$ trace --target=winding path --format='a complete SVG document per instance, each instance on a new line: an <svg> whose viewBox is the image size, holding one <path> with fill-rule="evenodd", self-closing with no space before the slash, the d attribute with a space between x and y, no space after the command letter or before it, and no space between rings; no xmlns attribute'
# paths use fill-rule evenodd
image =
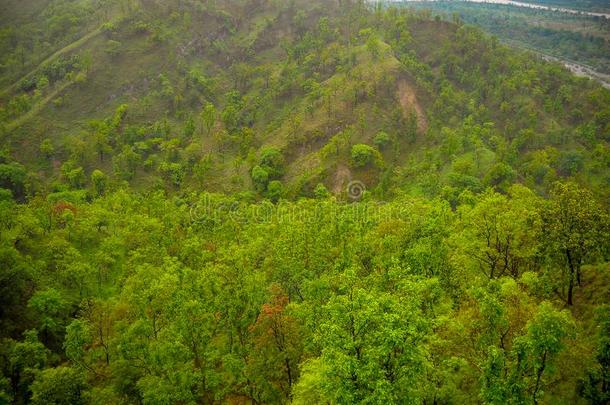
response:
<svg viewBox="0 0 610 405"><path fill-rule="evenodd" d="M17 79L15 82L4 89L0 93L0 98L2 98L14 91L22 80L27 79L33 76L45 65L59 57L78 48L99 35L102 31L101 27L90 32L74 42L55 52L38 64L33 70Z"/></svg>

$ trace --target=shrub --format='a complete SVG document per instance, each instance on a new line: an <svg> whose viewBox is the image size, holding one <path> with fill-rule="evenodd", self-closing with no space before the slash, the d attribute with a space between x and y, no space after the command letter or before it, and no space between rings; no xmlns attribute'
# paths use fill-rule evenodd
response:
<svg viewBox="0 0 610 405"><path fill-rule="evenodd" d="M106 53L112 57L113 57L117 56L120 52L122 46L121 42L120 42L113 40L108 40L106 44L105 51Z"/></svg>
<svg viewBox="0 0 610 405"><path fill-rule="evenodd" d="M260 156L259 165L266 170L269 175L271 179L276 179L282 176L284 172L284 159L281 151L276 148L272 147L262 149Z"/></svg>
<svg viewBox="0 0 610 405"><path fill-rule="evenodd" d="M378 162L380 159L379 152L374 148L368 145L362 144L357 144L352 147L351 152L351 156L352 162L355 167L364 167L370 164Z"/></svg>
<svg viewBox="0 0 610 405"><path fill-rule="evenodd" d="M327 189L324 184L320 183L318 183L315 188L314 190L314 194L317 199L325 199L329 197L330 195L329 191Z"/></svg>
<svg viewBox="0 0 610 405"><path fill-rule="evenodd" d="M507 187L511 184L515 177L515 173L511 166L505 163L496 163L491 169L484 178L484 182L488 185L493 186L497 186L501 188Z"/></svg>
<svg viewBox="0 0 610 405"><path fill-rule="evenodd" d="M374 138L373 142L379 149L383 149L384 147L390 143L390 135L385 132L381 131L377 133L377 134Z"/></svg>
<svg viewBox="0 0 610 405"><path fill-rule="evenodd" d="M15 163L8 164L0 164L0 188L2 188L10 190L16 198L20 198L24 197L26 174L26 170L21 164Z"/></svg>
<svg viewBox="0 0 610 405"><path fill-rule="evenodd" d="M251 176L254 183L256 189L260 192L265 190L269 181L269 173L265 169L258 165L252 169Z"/></svg>
<svg viewBox="0 0 610 405"><path fill-rule="evenodd" d="M91 182L95 195L99 196L104 194L106 190L107 186L107 177L102 171L98 170L94 170L91 175Z"/></svg>
<svg viewBox="0 0 610 405"><path fill-rule="evenodd" d="M283 195L283 187L282 183L278 180L274 180L269 183L267 187L267 196L272 202L276 203Z"/></svg>
<svg viewBox="0 0 610 405"><path fill-rule="evenodd" d="M32 404L83 404L82 393L86 388L86 383L83 374L72 368L61 366L62 367L46 369L40 374L32 385Z"/></svg>

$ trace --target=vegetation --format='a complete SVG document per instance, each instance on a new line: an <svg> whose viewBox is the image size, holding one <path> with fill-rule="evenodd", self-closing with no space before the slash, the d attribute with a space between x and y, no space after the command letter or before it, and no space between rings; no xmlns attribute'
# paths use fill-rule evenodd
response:
<svg viewBox="0 0 610 405"><path fill-rule="evenodd" d="M19 1L8 1L2 22L2 54L0 124L0 403L26 404L367 403L604 404L610 399L610 238L610 92L594 82L510 48L470 26L434 18L430 12L372 6L362 1L248 0ZM11 61L28 49L21 76ZM56 21L64 21L65 30L54 31Z"/></svg>

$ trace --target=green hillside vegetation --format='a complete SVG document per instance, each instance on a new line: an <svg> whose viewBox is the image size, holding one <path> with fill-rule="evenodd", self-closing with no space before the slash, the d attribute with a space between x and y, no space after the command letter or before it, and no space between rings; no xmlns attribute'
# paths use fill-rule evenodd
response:
<svg viewBox="0 0 610 405"><path fill-rule="evenodd" d="M38 68L7 95L2 112L7 159L16 159L29 170L29 194L58 192L85 187L93 170L102 170L116 186L126 180L137 189L200 190L231 192L258 189L248 178L265 147L279 149L286 165L276 174L288 197L311 196L316 185L323 182L330 190L343 190L350 178L360 179L383 196L406 186L430 197L443 191L458 195L465 187L477 191L502 183L503 178L484 178L487 174L504 171L509 184L516 178L533 188L545 189L560 176L580 176L583 183L608 183L608 92L584 79L576 79L560 68L507 49L472 28L427 20L425 15L394 11L368 15L361 6L340 19L324 17L329 11L315 4L304 9L290 3L255 3L223 9L188 2L180 9L164 4L131 2L132 13L103 25L103 34L90 39L83 47L64 54ZM361 169L350 167L350 147L359 143L372 145L376 133L387 132L392 141L383 151L383 160ZM599 184L588 184L607 199L607 190ZM83 178L69 181L69 172L82 171ZM459 184L458 176L470 176L472 184ZM424 180L410 177L413 170ZM206 123L202 111L209 106Z"/></svg>
<svg viewBox="0 0 610 405"><path fill-rule="evenodd" d="M470 26L433 17L430 12L371 6L361 1L249 0L27 0L4 2L0 22L0 403L32 404L340 404L363 403L606 404L610 399L610 218L610 92L594 82L510 48Z"/></svg>

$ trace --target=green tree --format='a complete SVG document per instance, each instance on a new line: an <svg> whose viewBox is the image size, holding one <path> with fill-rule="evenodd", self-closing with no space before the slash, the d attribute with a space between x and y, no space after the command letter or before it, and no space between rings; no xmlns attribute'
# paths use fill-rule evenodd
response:
<svg viewBox="0 0 610 405"><path fill-rule="evenodd" d="M327 189L324 184L320 183L318 183L315 188L314 190L314 194L317 199L325 199L329 197L330 197L330 193Z"/></svg>
<svg viewBox="0 0 610 405"><path fill-rule="evenodd" d="M274 147L267 147L262 149L260 153L259 164L261 167L267 171L271 179L277 179L283 175L284 171L284 158L282 152L278 149Z"/></svg>
<svg viewBox="0 0 610 405"><path fill-rule="evenodd" d="M16 198L22 200L25 196L25 184L27 172L23 165L16 163L12 163L8 164L0 164L0 188L11 190L13 194Z"/></svg>
<svg viewBox="0 0 610 405"><path fill-rule="evenodd" d="M112 160L113 164L113 170L116 176L123 179L127 180L131 180L135 175L136 169L141 157L138 153L134 151L133 147L125 145L120 153L114 156Z"/></svg>
<svg viewBox="0 0 610 405"><path fill-rule="evenodd" d="M86 363L86 347L91 344L93 340L90 328L86 321L75 319L66 328L66 334L63 346L67 357L75 364L81 367L88 367Z"/></svg>
<svg viewBox="0 0 610 405"><path fill-rule="evenodd" d="M62 175L70 186L70 187L74 189L78 189L82 188L85 184L86 179L83 167L75 167L72 162L67 162L62 165Z"/></svg>
<svg viewBox="0 0 610 405"><path fill-rule="evenodd" d="M536 314L526 327L526 334L515 342L515 350L517 358L517 362L524 361L527 368L533 371L529 376L530 381L529 390L534 404L539 402L545 383L545 373L549 374L553 369L558 355L565 347L569 339L574 337L575 325L568 311L558 311L549 302L543 302L539 307ZM521 368L518 364L512 372L521 373ZM524 353L527 357L523 358Z"/></svg>
<svg viewBox="0 0 610 405"><path fill-rule="evenodd" d="M385 132L381 131L376 134L374 139L373 141L376 146L380 149L382 149L386 147L391 141L390 135Z"/></svg>
<svg viewBox="0 0 610 405"><path fill-rule="evenodd" d="M213 103L207 102L203 108L200 115L202 123L202 136L203 134L203 129L205 129L206 133L205 135L209 137L210 134L216 122L216 109Z"/></svg>
<svg viewBox="0 0 610 405"><path fill-rule="evenodd" d="M251 176L253 181L256 189L260 192L266 190L269 179L269 174L267 170L258 165L257 165L252 169Z"/></svg>
<svg viewBox="0 0 610 405"><path fill-rule="evenodd" d="M484 177L484 181L487 185L491 186L496 187L501 190L507 190L510 185L513 184L514 179L516 174L512 167L505 163L497 163L492 167Z"/></svg>
<svg viewBox="0 0 610 405"><path fill-rule="evenodd" d="M457 243L457 251L464 251L467 258L474 258L485 275L491 279L506 276L518 278L523 271L536 270L536 263L540 254L541 220L539 208L543 203L529 190L520 186L515 186L510 190L512 199L490 190L480 196L479 200L475 206L464 205L460 207L461 221L458 226L463 227L460 233L455 233L452 237L461 239Z"/></svg>
<svg viewBox="0 0 610 405"><path fill-rule="evenodd" d="M270 200L275 203L279 201L279 200L283 195L284 192L282 183L278 180L272 180L267 186L267 195Z"/></svg>
<svg viewBox="0 0 610 405"><path fill-rule="evenodd" d="M164 176L172 185L176 187L180 187L184 179L185 175L185 171L183 166L179 163L174 163L162 162L159 167L159 170Z"/></svg>
<svg viewBox="0 0 610 405"><path fill-rule="evenodd" d="M357 144L352 147L351 152L351 156L352 162L354 166L359 168L367 166L374 163L377 164L380 162L381 158L379 152L374 148L368 145L362 144Z"/></svg>
<svg viewBox="0 0 610 405"><path fill-rule="evenodd" d="M15 399L19 398L25 400L29 399L29 387L39 373L40 370L44 369L47 365L50 354L49 350L38 340L38 333L34 330L24 332L24 340L13 345L9 353L9 358L10 376L14 392L13 392Z"/></svg>
<svg viewBox="0 0 610 405"><path fill-rule="evenodd" d="M183 130L183 135L184 139L191 139L191 138L195 132L195 122L192 116L189 116L185 123Z"/></svg>
<svg viewBox="0 0 610 405"><path fill-rule="evenodd" d="M45 156L49 160L53 155L55 151L55 149L50 139L45 139L41 142L40 147L40 151L44 157Z"/></svg>
<svg viewBox="0 0 610 405"><path fill-rule="evenodd" d="M404 294L390 294L377 291L369 285L365 289L356 284L354 269L349 269L344 277L342 293L332 297L322 309L323 318L316 333L316 338L320 343L321 355L304 364L302 381L295 388L295 402L299 403L316 398L318 403L395 403L400 402L419 403L421 399L418 389L424 383L425 351L423 344L425 333L425 324L418 309L418 297L411 292Z"/></svg>
<svg viewBox="0 0 610 405"><path fill-rule="evenodd" d="M591 192L571 182L565 183L556 183L551 190L551 197L543 213L544 217L544 232L547 236L545 239L548 249L564 270L563 285L567 285L566 299L567 305L573 305L573 291L576 284L581 285L581 267L586 261L590 260L608 244L609 221L608 217L593 196Z"/></svg>
<svg viewBox="0 0 610 405"><path fill-rule="evenodd" d="M101 196L106 193L108 178L101 170L97 170L97 169L92 172L91 177L91 182L93 189L94 194L97 196Z"/></svg>
<svg viewBox="0 0 610 405"><path fill-rule="evenodd" d="M35 311L39 318L38 327L42 333L44 342L48 343L51 336L56 336L61 333L67 309L67 303L59 291L50 288L46 290L38 291L32 296L28 302L28 306Z"/></svg>
<svg viewBox="0 0 610 405"><path fill-rule="evenodd" d="M543 302L539 306L535 315L527 323L524 334L515 338L511 351L498 347L490 347L481 377L482 381L481 393L485 402L491 404L536 404L543 398L545 387L554 380L550 379L557 371L557 364L560 353L565 349L569 341L574 337L574 322L567 311L559 311L547 302Z"/></svg>
<svg viewBox="0 0 610 405"><path fill-rule="evenodd" d="M606 304L597 307L596 320L597 327L596 340L596 350L595 354L596 360L596 364L588 370L581 389L580 395L595 405L599 405L607 403L610 399L610 305Z"/></svg>
<svg viewBox="0 0 610 405"><path fill-rule="evenodd" d="M221 119L226 129L229 133L233 133L239 129L240 119L239 115L240 113L237 106L229 104L223 110L221 114Z"/></svg>
<svg viewBox="0 0 610 405"><path fill-rule="evenodd" d="M72 368L60 366L61 367L47 369L42 372L32 385L32 404L39 405L72 405L85 404L82 395L87 386L83 374Z"/></svg>

